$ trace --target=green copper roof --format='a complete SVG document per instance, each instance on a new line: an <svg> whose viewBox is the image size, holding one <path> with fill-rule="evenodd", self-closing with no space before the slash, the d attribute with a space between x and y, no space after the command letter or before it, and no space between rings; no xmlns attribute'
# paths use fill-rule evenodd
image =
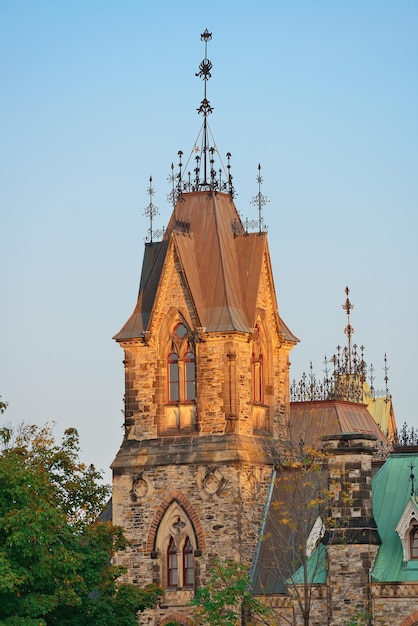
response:
<svg viewBox="0 0 418 626"><path fill-rule="evenodd" d="M403 553L401 541L395 529L409 501L411 492L410 468L411 464L418 469L418 453L392 454L372 480L373 512L382 541L372 571L372 580L378 582L385 582L418 581L418 559L403 563Z"/></svg>
<svg viewBox="0 0 418 626"><path fill-rule="evenodd" d="M326 548L324 544L319 544L317 548L313 552L309 558L306 565L306 575L308 584L326 584ZM302 565L289 580L285 581L287 585L295 585L304 584L304 569Z"/></svg>

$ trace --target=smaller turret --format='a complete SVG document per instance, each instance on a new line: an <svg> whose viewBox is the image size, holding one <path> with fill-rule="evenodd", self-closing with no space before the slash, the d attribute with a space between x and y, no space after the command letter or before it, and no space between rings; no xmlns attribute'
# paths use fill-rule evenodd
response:
<svg viewBox="0 0 418 626"><path fill-rule="evenodd" d="M341 434L323 437L325 451L328 457L329 479L328 491L330 504L326 524L326 531L322 541L326 544L327 556L328 582L330 601L328 606L329 616L329 624L338 625L345 623L344 606L348 604L359 614L366 615L369 611L371 601L369 581L371 568L381 541L372 512L371 465L377 439L372 435L356 433L339 433Z"/></svg>

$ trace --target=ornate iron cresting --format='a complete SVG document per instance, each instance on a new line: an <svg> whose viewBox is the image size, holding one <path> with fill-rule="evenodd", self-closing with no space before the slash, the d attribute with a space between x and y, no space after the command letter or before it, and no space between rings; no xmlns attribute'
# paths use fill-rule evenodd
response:
<svg viewBox="0 0 418 626"><path fill-rule="evenodd" d="M204 80L204 94L197 112L203 115L203 123L190 155L184 166L182 160L183 152L179 151L178 173L174 175L173 169L168 179L172 184L172 189L167 199L174 205L184 192L205 191L203 190L228 193L231 197L235 197L235 192L232 181L230 160L232 155L227 152L227 166L223 163L208 124L208 116L214 111L207 97L207 82L211 77L212 63L207 57L207 44L212 38L212 34L206 29L200 36L205 45L205 57L201 62L196 76ZM194 154L195 167L189 170L189 164ZM219 167L215 164L219 159Z"/></svg>
<svg viewBox="0 0 418 626"><path fill-rule="evenodd" d="M384 381L386 388L384 393L376 392L373 385L375 377L373 364L369 365L369 387L364 384L367 378L368 370L364 357L365 346L352 344L352 337L355 331L350 322L350 312L354 308L349 299L349 288L345 287L346 301L342 306L347 315L347 324L344 331L347 338L345 347L337 346L336 352L330 359L324 358L324 376L322 380L318 380L314 374L311 362L309 374L304 373L299 381L293 380L290 389L290 395L293 402L337 399L360 403L378 397L384 397L387 402L390 398L388 386L388 367L385 353Z"/></svg>
<svg viewBox="0 0 418 626"><path fill-rule="evenodd" d="M154 189L152 185L152 176L150 176L149 181L149 186L147 190L149 197L149 202L148 206L144 210L144 215L149 218L149 226L146 237L144 241L152 243L154 238L161 238L164 234L164 228L157 230L153 230L153 220L159 213L158 207L154 205L152 199L154 195Z"/></svg>

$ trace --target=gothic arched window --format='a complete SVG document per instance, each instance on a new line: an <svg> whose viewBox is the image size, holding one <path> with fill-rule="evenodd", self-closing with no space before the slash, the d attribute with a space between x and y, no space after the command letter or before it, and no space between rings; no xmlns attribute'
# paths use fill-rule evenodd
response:
<svg viewBox="0 0 418 626"><path fill-rule="evenodd" d="M418 559L418 525L414 525L411 529L409 534L410 548L410 558L413 559Z"/></svg>
<svg viewBox="0 0 418 626"><path fill-rule="evenodd" d="M195 401L196 397L196 372L195 355L189 344L187 351L184 356L184 371L185 401Z"/></svg>
<svg viewBox="0 0 418 626"><path fill-rule="evenodd" d="M196 399L196 359L194 349L188 338L189 332L184 324L178 323L174 328L171 337L171 348L167 360L167 376L168 384L167 395L169 403L195 403Z"/></svg>
<svg viewBox="0 0 418 626"><path fill-rule="evenodd" d="M187 512L177 501L173 500L160 519L154 540L153 558L159 558L159 573L158 584L169 591L177 591L182 590L189 591L194 588L195 582L196 553L198 546L196 531Z"/></svg>
<svg viewBox="0 0 418 626"><path fill-rule="evenodd" d="M177 548L173 539L171 536L167 551L167 587L171 588L175 587L176 589L178 585L178 561Z"/></svg>
<svg viewBox="0 0 418 626"><path fill-rule="evenodd" d="M186 538L183 549L183 586L189 588L194 586L194 554L193 547L188 536Z"/></svg>
<svg viewBox="0 0 418 626"><path fill-rule="evenodd" d="M252 357L252 401L256 404L264 404L264 382L263 359L261 335L260 329L258 325L256 325L254 335L254 343Z"/></svg>
<svg viewBox="0 0 418 626"><path fill-rule="evenodd" d="M176 352L172 351L168 356L168 402L178 402L180 398L179 371L179 360L178 356Z"/></svg>

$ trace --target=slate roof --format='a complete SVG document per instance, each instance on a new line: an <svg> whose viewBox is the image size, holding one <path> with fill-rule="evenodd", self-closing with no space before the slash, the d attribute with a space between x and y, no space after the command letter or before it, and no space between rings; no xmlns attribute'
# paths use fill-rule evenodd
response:
<svg viewBox="0 0 418 626"><path fill-rule="evenodd" d="M181 267L184 281L188 288L200 325L208 332L252 332L255 324L256 304L263 264L267 266L268 278L274 288L266 233L245 233L238 212L230 195L224 193L204 192L183 193L175 207L161 243L146 243L138 299L134 312L114 339L120 341L141 337L152 325L153 308L169 254L174 254ZM277 323L279 332L283 333L286 340L296 343L297 339L279 317L276 301L272 304L277 312Z"/></svg>

